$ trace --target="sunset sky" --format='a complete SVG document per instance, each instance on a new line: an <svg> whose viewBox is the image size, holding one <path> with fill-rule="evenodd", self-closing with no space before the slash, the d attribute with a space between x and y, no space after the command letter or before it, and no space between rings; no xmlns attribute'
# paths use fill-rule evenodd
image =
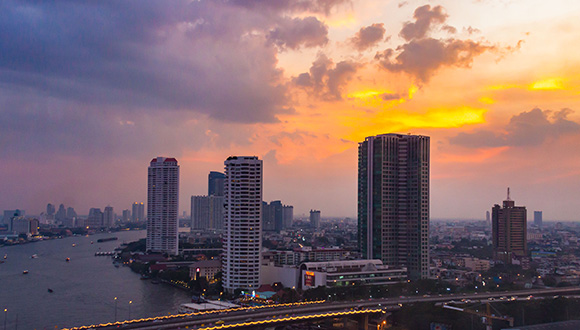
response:
<svg viewBox="0 0 580 330"><path fill-rule="evenodd" d="M431 136L431 218L484 218L485 212L505 198L508 185L517 204L527 206L530 218L533 210L543 210L545 220L580 220L580 11L580 0L465 0L423 1L269 0L44 2L3 0L0 5L0 209L25 209L28 214L40 214L49 202L74 207L79 214L88 214L89 207L113 206L118 215L134 201L146 201L147 165L156 156L177 157L181 167L180 210L189 212L191 195L207 194L207 174L213 170L223 171L223 162L229 155L255 155L264 160L264 200L294 205L296 216L318 208L324 216L356 216L357 188L357 146L366 136L395 132Z"/></svg>

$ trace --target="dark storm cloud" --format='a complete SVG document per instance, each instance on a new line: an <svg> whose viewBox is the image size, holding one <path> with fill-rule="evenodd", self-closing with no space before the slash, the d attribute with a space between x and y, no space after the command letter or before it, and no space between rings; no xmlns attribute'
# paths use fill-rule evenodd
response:
<svg viewBox="0 0 580 330"><path fill-rule="evenodd" d="M376 54L375 59L379 61L380 67L393 72L404 72L414 77L421 83L426 83L436 71L443 67L470 67L474 57L488 50L496 49L495 47L479 42L452 38L446 39L436 39L429 36L429 32L436 26L444 25L440 28L450 33L456 33L456 28L444 24L447 17L442 6L437 6L432 9L428 4L416 9L414 14L415 22L408 22L404 24L400 34L407 42L394 49L390 48Z"/></svg>
<svg viewBox="0 0 580 330"><path fill-rule="evenodd" d="M319 54L318 58L314 61L308 73L302 73L293 79L294 84L304 88L313 94L321 97L327 100L342 100L342 87L351 80L356 72L362 66L359 63L347 60L339 62L335 65L333 61L324 54Z"/></svg>
<svg viewBox="0 0 580 330"><path fill-rule="evenodd" d="M527 112L523 112L512 117L504 129L505 133L495 133L491 131L483 130L472 133L461 133L450 139L450 143L472 148L487 147L512 146L536 146L541 144L551 138L555 139L563 135L580 133L580 124L570 120L566 117L574 111L568 109L564 109L555 112L548 110L543 111L537 107Z"/></svg>
<svg viewBox="0 0 580 330"><path fill-rule="evenodd" d="M248 123L277 121L276 115L288 110L286 91L281 71L277 67L276 48L264 41L272 28L276 35L275 40L290 48L323 44L326 40L326 28L316 18L288 19L274 15L266 9L261 10L247 10L232 3L207 1L194 2L176 1L169 6L164 1L62 2L28 2L7 0L0 3L0 82L4 89L93 105L151 112L173 109L205 114L217 120ZM287 4L288 8L294 11L305 9L316 11L328 11L336 1L315 1ZM260 2L244 2L249 6L258 6Z"/></svg>
<svg viewBox="0 0 580 330"><path fill-rule="evenodd" d="M369 26L361 28L350 41L358 51L363 51L378 44L384 37L386 31L383 23L376 23Z"/></svg>
<svg viewBox="0 0 580 330"><path fill-rule="evenodd" d="M448 16L444 11L443 7L437 6L431 9L431 5L424 5L416 9L414 13L415 22L408 22L404 24L400 34L405 40L409 41L415 39L420 39L426 36L434 24L443 24Z"/></svg>
<svg viewBox="0 0 580 330"><path fill-rule="evenodd" d="M284 48L297 49L301 47L312 47L325 45L328 41L328 27L323 23L314 17L298 18L291 18L285 17L280 21L277 27L270 31L268 38L269 41L274 43L279 47Z"/></svg>

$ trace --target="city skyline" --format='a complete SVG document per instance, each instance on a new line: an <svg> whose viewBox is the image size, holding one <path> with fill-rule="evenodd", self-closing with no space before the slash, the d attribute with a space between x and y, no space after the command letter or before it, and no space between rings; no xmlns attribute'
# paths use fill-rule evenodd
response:
<svg viewBox="0 0 580 330"><path fill-rule="evenodd" d="M177 156L183 169L179 210L187 210L190 196L206 194L207 172L224 170L220 161L233 154L255 155L266 162L264 200L283 200L295 207L295 214L306 214L314 207L327 216L356 216L356 143L367 136L386 133L430 135L432 145L431 218L480 218L508 184L529 209L543 210L546 220L578 220L580 145L579 59L575 55L580 39L580 3L573 1L437 1L308 1L274 3L236 0L221 2L149 2L137 5L119 3L70 6L64 4L3 1L0 10L4 56L0 60L0 139L2 143L3 190L0 194L0 209L23 209L38 215L47 203L71 205L82 215L95 206L111 205L119 210L146 199L142 165L155 155Z"/></svg>

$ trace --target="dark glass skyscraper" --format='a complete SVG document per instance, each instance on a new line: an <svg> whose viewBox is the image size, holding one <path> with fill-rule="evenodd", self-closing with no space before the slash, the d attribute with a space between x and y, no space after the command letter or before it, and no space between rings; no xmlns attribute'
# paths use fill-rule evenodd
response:
<svg viewBox="0 0 580 330"><path fill-rule="evenodd" d="M407 267L408 277L414 280L429 277L429 214L430 138L425 136L394 134L386 134L368 137L359 144L358 169L358 232L359 248L366 259L381 259L384 264L394 267Z"/></svg>
<svg viewBox="0 0 580 330"><path fill-rule="evenodd" d="M224 173L219 172L211 171L208 176L208 196L224 196L224 181L226 177Z"/></svg>

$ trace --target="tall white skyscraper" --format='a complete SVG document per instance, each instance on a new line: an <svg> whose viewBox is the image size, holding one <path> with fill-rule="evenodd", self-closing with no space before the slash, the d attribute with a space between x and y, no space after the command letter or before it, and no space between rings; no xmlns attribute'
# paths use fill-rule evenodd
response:
<svg viewBox="0 0 580 330"><path fill-rule="evenodd" d="M146 250L153 252L160 252L174 255L178 255L178 206L179 184L179 166L177 160L173 158L157 157L152 160L148 169L147 215L147 231Z"/></svg>
<svg viewBox="0 0 580 330"><path fill-rule="evenodd" d="M260 262L261 238L262 174L262 161L256 157L232 156L225 161L225 171L226 176L224 188L225 200L225 211L224 258L222 266L224 288L230 292L238 288L249 290L256 290L260 285Z"/></svg>
<svg viewBox="0 0 580 330"><path fill-rule="evenodd" d="M359 143L358 170L358 231L360 251L366 259L380 259L385 264L391 267L407 267L408 277L413 280L429 277L429 211L430 140L428 136L393 134L385 134L376 136L367 137L364 142Z"/></svg>

